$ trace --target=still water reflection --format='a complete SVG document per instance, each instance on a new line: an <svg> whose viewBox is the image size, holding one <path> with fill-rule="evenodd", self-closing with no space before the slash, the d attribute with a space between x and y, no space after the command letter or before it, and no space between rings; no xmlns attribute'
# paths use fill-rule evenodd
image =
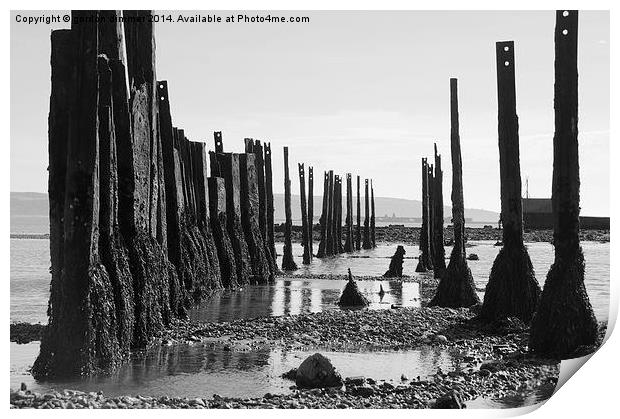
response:
<svg viewBox="0 0 620 419"><path fill-rule="evenodd" d="M347 280L296 279L277 279L274 285L249 286L244 289L235 291L222 291L189 312L192 320L215 322L230 321L237 319L270 316L293 315L303 313L314 313L326 310L340 309L337 304ZM395 280L383 281L358 281L358 288L371 302L370 309L388 309L395 305L401 305L405 307L420 307L419 284L411 282L403 282ZM380 295L381 286L385 293Z"/></svg>
<svg viewBox="0 0 620 419"><path fill-rule="evenodd" d="M11 388L18 388L21 382L25 382L31 390L40 392L52 389L61 390L67 388L85 391L103 391L107 396L134 394L153 396L192 397L210 397L214 394L231 397L261 397L266 393L288 393L293 382L280 378L281 374L300 364L311 352L266 348L248 351L224 350L222 346L206 344L164 346L154 348L141 358L136 357L112 376L60 382L36 382L27 371L38 351L39 343L20 345L11 343ZM360 375L398 382L403 374L410 378L423 377L435 373L439 367L445 372L457 368L458 364L449 352L431 347L424 347L420 349L400 352L375 352L355 353L320 351L332 361L343 377Z"/></svg>

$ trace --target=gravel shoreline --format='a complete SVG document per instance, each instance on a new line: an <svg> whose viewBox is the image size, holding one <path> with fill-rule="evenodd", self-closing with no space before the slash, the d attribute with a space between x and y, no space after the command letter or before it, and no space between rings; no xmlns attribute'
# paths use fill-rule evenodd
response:
<svg viewBox="0 0 620 419"><path fill-rule="evenodd" d="M229 398L216 395L211 398L185 398L130 396L108 397L101 393L73 391L67 390L42 394L27 390L11 391L10 398L11 408L180 408L194 408L198 409L211 408L327 408L425 408L434 407L437 399L446 395L452 395L465 402L479 397L496 398L516 394L526 394L535 389L545 386L555 386L559 372L558 365L541 365L510 362L484 363L481 369L445 373L439 372L425 380L412 380L396 385L383 381L377 381L365 378L346 382L344 387L338 388L303 390L295 389L291 394L281 395L267 394L259 398Z"/></svg>
<svg viewBox="0 0 620 419"><path fill-rule="evenodd" d="M349 382L341 389L293 390L291 394L269 395L259 398L230 398L206 395L202 398L144 397L139 395L108 397L100 393L87 393L69 390L39 394L26 390L10 391L11 408L426 408L433 407L437 399L449 394L465 403L478 397L494 398L523 395L541 387L553 388L559 375L559 361L534 357L527 352L528 328L519 321L509 320L484 326L475 320L477 308L454 309L424 306L433 295L437 281L429 276L402 279L419 282L423 308L394 308L387 310L334 310L317 313L235 320L231 322L205 323L177 319L152 345L170 345L199 342L229 351L249 351L263 347L307 350L309 354L326 350L351 352L372 351L396 351L433 347L450 352L458 364L456 370L445 372L440 371L423 379L415 378L395 384L367 377L361 381ZM340 275L324 275L321 279L345 279ZM357 280L382 280L377 277L356 277ZM594 348L582 348L580 355L591 352ZM606 324L600 328L603 337ZM20 324L19 329L29 330ZM25 335L35 333L28 330Z"/></svg>
<svg viewBox="0 0 620 419"><path fill-rule="evenodd" d="M382 350L402 350L431 346L451 351L459 361L458 369L447 372L440 371L424 379L405 379L398 385L366 377L362 382L346 383L345 389L307 390L294 389L291 394L275 395L267 394L261 398L229 398L217 396L198 399L136 396L107 397L100 393L87 393L71 390L38 394L25 390L11 391L11 408L300 408L427 408L433 406L437 398L453 393L463 402L479 397L495 398L525 394L542 386L555 385L559 372L559 361L531 357L527 352L527 329L517 322L508 322L483 328L472 320L475 312L465 309L426 308L420 309L404 308L378 311L334 311L303 315L258 318L231 322L198 324L189 322L179 322L161 338L161 344L168 345L183 342L209 342L213 345L223 345L231 351L246 351L265 345L312 351L331 350L353 351Z"/></svg>

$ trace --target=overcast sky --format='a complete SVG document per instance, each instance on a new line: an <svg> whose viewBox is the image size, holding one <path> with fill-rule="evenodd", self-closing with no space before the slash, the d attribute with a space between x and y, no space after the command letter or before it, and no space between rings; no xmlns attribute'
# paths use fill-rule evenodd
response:
<svg viewBox="0 0 620 419"><path fill-rule="evenodd" d="M274 152L275 192L283 192L282 146L289 145L293 194L298 192L297 161L315 166L315 194L322 191L322 171L350 172L374 179L376 196L420 199L420 158L431 155L434 140L444 158L444 200L449 204L451 181L449 142L449 77L458 77L465 206L499 211L499 158L497 144L497 100L495 69L495 41L515 40L517 104L520 125L522 182L528 177L530 197L550 197L552 171L554 26L556 12L303 12L276 13L288 16L310 16L310 23L286 24L193 24L165 23L156 25L157 77L168 81L174 125L184 128L189 139L206 141L212 150L212 131L222 130L226 151L242 151L244 136L271 141ZM49 108L49 31L66 25L27 25L15 22L16 11L11 16L11 191L47 191L47 116ZM579 32L579 114L582 215L609 215L609 12L581 12ZM233 13L220 11L215 14L224 17Z"/></svg>

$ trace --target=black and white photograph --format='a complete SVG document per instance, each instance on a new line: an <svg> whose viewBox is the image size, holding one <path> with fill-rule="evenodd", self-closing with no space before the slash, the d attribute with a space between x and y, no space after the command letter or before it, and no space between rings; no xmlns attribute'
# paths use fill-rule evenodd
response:
<svg viewBox="0 0 620 419"><path fill-rule="evenodd" d="M10 141L5 141L10 165L10 243L4 253L11 274L5 290L10 302L10 409L460 409L530 411L546 402L563 385L567 362L582 365L601 348L616 320L617 302L610 298L612 175L610 10L547 9L543 10L310 10L292 10L10 10Z"/></svg>

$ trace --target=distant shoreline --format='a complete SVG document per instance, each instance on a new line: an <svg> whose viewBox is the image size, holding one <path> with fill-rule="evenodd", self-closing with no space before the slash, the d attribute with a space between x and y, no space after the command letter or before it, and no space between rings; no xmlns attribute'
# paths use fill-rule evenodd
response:
<svg viewBox="0 0 620 419"><path fill-rule="evenodd" d="M11 233L10 236L11 239L49 239L50 237L49 233L38 234L34 233Z"/></svg>
<svg viewBox="0 0 620 419"><path fill-rule="evenodd" d="M382 243L415 244L419 243L419 239L420 227L413 227L398 225L386 226L376 226L376 243ZM502 230L497 228L471 227L466 227L465 236L466 240L473 241L485 240L496 241L502 241ZM544 242L552 243L553 239L553 230L528 230L526 229L523 234L525 243ZM610 242L610 230L603 230L583 229L580 232L580 241ZM275 225L275 241L284 241L284 225ZM293 226L292 231L292 240L295 242L301 242L301 226ZM453 238L452 226L444 227L444 240L448 241ZM313 227L313 240L318 244L320 237L320 230L318 224Z"/></svg>
<svg viewBox="0 0 620 419"><path fill-rule="evenodd" d="M377 242L399 243L406 244L410 243L414 244L418 243L420 227L396 226L376 226L376 238ZM496 228L470 227L466 227L466 240L487 240L500 241L502 237L502 231ZM580 236L581 241L610 242L610 230L581 229ZM551 243L553 239L553 230L526 230L524 233L524 242L547 242ZM50 238L49 233L10 233L10 239L30 239L41 240ZM301 226L294 225L292 231L292 240L298 243L301 239ZM275 239L278 242L283 241L283 225L274 225ZM447 241L452 238L452 226L444 228L444 237ZM316 244L320 239L320 231L315 224L313 235Z"/></svg>

